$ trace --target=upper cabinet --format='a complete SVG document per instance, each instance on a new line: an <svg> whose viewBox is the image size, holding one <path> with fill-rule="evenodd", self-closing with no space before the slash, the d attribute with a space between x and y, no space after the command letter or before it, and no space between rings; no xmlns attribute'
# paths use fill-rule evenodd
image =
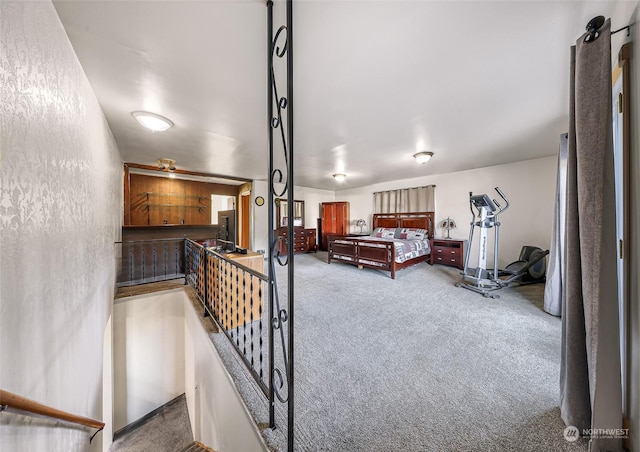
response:
<svg viewBox="0 0 640 452"><path fill-rule="evenodd" d="M136 174L131 174L125 180L124 226L145 225L212 225L212 195L222 195L236 199L238 195L238 186L180 179Z"/></svg>
<svg viewBox="0 0 640 452"><path fill-rule="evenodd" d="M288 225L288 201L283 198L278 198L275 200L276 210L276 228L284 227ZM293 221L293 225L297 227L304 227L304 201L300 200L294 200L293 211L294 209Z"/></svg>

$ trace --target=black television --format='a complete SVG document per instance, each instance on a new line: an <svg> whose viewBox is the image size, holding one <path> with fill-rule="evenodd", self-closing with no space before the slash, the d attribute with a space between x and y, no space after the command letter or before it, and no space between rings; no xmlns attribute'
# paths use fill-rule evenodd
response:
<svg viewBox="0 0 640 452"><path fill-rule="evenodd" d="M226 210L222 211L218 211L218 231L217 238L224 241L231 242L234 246L237 242L236 225L236 210Z"/></svg>

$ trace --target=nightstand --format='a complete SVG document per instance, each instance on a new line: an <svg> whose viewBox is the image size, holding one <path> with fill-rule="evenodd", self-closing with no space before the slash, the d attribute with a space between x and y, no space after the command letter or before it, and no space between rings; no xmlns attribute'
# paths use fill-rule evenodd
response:
<svg viewBox="0 0 640 452"><path fill-rule="evenodd" d="M430 242L431 249L430 260L430 264L433 265L436 263L456 267L460 269L464 269L464 263L467 240L449 239L443 239L433 238Z"/></svg>

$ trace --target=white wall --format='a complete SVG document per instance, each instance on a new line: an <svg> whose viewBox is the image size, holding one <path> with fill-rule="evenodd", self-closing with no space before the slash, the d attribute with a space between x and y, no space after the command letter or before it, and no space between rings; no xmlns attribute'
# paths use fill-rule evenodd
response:
<svg viewBox="0 0 640 452"><path fill-rule="evenodd" d="M493 188L499 186L511 203L510 209L501 216L499 265L503 266L517 259L522 245L532 245L548 249L550 244L556 181L557 157L544 158L453 173L382 183L361 188L336 192L336 200L350 201L351 219L364 218L370 229L373 212L373 192L435 184L436 210L436 223L449 217L455 220L457 228L451 231L451 237L466 239L469 233L471 218L469 207L469 192L476 194L487 193L493 199L501 200ZM436 227L436 237L446 236L446 231ZM356 227L352 224L352 231L357 231Z"/></svg>
<svg viewBox="0 0 640 452"><path fill-rule="evenodd" d="M235 210L235 202L236 198L232 196L216 195L211 194L211 224L218 224L218 212L226 210Z"/></svg>
<svg viewBox="0 0 640 452"><path fill-rule="evenodd" d="M102 401L103 411L102 420L106 423L102 433L102 450L107 451L112 443L114 430L113 427L113 408L114 404L113 391L114 388L113 383L113 316L110 316L104 331L103 340L103 368L102 372L103 378L103 394Z"/></svg>
<svg viewBox="0 0 640 452"><path fill-rule="evenodd" d="M103 336L112 305L115 284L114 243L119 239L122 220L122 165L119 151L96 99L51 2L21 2L1 1L0 6L0 99L0 287L0 387L59 409L91 418L102 419ZM3 414L0 418L0 449L15 451L72 451L88 449L89 430L69 428L46 421ZM93 450L100 450L103 437L99 434L93 444Z"/></svg>
<svg viewBox="0 0 640 452"><path fill-rule="evenodd" d="M180 288L173 290L119 299L115 302L113 314L114 402L114 413L113 430L117 431L185 392L184 323L184 290Z"/></svg>
<svg viewBox="0 0 640 452"><path fill-rule="evenodd" d="M199 318L187 296L182 291L184 300L185 328L186 396L195 439L218 451L266 451L261 435L245 406L233 382L213 344L201 324Z"/></svg>

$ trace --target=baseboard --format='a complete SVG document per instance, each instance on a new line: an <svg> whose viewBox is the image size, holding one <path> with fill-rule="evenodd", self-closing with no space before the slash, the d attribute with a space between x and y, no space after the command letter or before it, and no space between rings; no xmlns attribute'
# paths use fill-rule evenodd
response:
<svg viewBox="0 0 640 452"><path fill-rule="evenodd" d="M181 394L170 401L148 413L140 418L136 420L124 427L113 433L113 441L117 440L121 436L130 432L136 429L146 422L151 418L167 407L178 402L181 398L185 397L185 394Z"/></svg>

